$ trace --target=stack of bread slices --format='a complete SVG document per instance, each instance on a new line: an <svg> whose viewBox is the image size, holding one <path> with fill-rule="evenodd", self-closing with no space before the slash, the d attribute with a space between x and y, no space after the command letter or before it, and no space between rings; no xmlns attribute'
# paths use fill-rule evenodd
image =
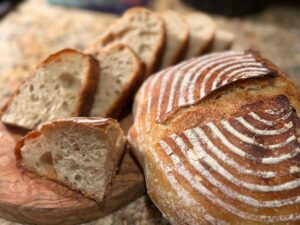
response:
<svg viewBox="0 0 300 225"><path fill-rule="evenodd" d="M105 33L84 52L80 52L70 49L65 49L51 55L37 66L31 73L29 78L9 99L1 111L1 121L7 124L31 130L16 147L16 155L19 165L34 173L60 183L80 192L87 197L100 202L104 201L112 179L117 170L117 167L123 153L126 140L117 120L126 114L130 112L132 100L138 88L146 78L155 72L175 64L182 60L198 56L208 51L220 51L229 49L235 37L229 32L218 29L213 19L201 13L195 13L182 15L172 11L153 12L144 8L135 8L129 10L109 27Z"/></svg>

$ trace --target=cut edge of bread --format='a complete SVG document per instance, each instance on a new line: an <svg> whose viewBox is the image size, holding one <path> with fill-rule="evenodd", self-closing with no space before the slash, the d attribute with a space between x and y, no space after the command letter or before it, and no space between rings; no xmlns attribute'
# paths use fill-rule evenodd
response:
<svg viewBox="0 0 300 225"><path fill-rule="evenodd" d="M100 79L97 93L95 97L94 107L92 108L90 116L95 116L110 117L114 118L119 119L123 116L122 114L127 104L128 104L142 82L144 78L143 74L144 72L144 65L134 51L127 44L114 44L99 50L95 51L92 53L95 57L99 59L100 63L100 75L102 70L101 65L101 60L104 67L105 57L109 57L113 55L115 51L126 51L126 53L130 54L130 60L134 65L134 70L129 74L123 75L130 78L124 84L123 88L119 92L117 96L111 101L110 107L108 107L106 112L103 113L97 112L96 107L94 111L95 105L101 106L101 102L97 102L97 94L101 94L99 89L100 89L101 84L105 78L104 75L100 76ZM115 53L116 55L119 53Z"/></svg>
<svg viewBox="0 0 300 225"><path fill-rule="evenodd" d="M165 24L165 31L166 29L165 38L165 44L164 53L162 53L162 57L161 68L159 69L163 69L167 67L175 64L181 60L184 56L187 50L187 49L189 42L189 28L186 22L182 16L178 13L175 11L170 10L166 10L158 13L158 14L163 20ZM171 21L167 19L168 16L176 17L176 20L178 24L182 30L180 34L181 38L180 43L179 42L174 51L174 48L171 49L172 46L169 44L172 40L171 41L172 37L174 40L174 37L170 31L172 25L168 26L168 23ZM168 59L166 57L172 57ZM173 54L170 53L173 51Z"/></svg>
<svg viewBox="0 0 300 225"><path fill-rule="evenodd" d="M86 57L85 62L87 66L84 71L85 75L80 87L78 99L75 106L74 111L72 116L88 116L93 104L95 94L97 90L97 84L99 80L99 62L92 56L88 54L83 53L76 50L67 48L59 51L50 55L33 69L29 74L27 79L21 83L17 89L14 92L7 100L4 104L1 109L0 115L2 122L14 126L22 127L30 130L35 129L37 126L32 125L28 126L20 124L10 121L5 121L4 117L15 99L19 94L21 90L27 83L31 82L37 71L45 66L49 63L53 62L61 57L66 54L77 54Z"/></svg>
<svg viewBox="0 0 300 225"><path fill-rule="evenodd" d="M208 48L208 52L215 52L224 51L230 49L233 44L235 39L235 35L231 32L227 30L223 29L217 29L212 43L209 49Z"/></svg>
<svg viewBox="0 0 300 225"><path fill-rule="evenodd" d="M164 51L165 41L165 25L161 17L160 17L150 10L145 8L140 7L136 7L128 10L123 14L123 16L111 24L107 31L87 49L87 52L92 53L94 49L103 48L109 46L113 42L121 43L126 44L132 49L141 60L144 64L145 68L145 75L144 79L158 70L160 66L162 56ZM126 26L130 23L130 18L137 14L142 14L140 13L144 13L154 17L160 28L160 31L158 35L159 40L156 44L155 48L153 48L152 56L148 64L144 59L128 41L120 41L117 36L118 34L123 35L126 33L127 29L121 30L123 31L117 31L115 35L114 29L118 28L120 30L120 26L125 22Z"/></svg>
<svg viewBox="0 0 300 225"><path fill-rule="evenodd" d="M111 192L111 187L113 179L117 173L119 164L124 154L125 150L126 140L123 131L117 121L113 119L100 118L90 117L74 117L72 118L67 118L45 123L37 130L30 132L17 143L14 151L15 153L17 163L17 167L24 169L38 176L43 177L50 180L62 185L76 192L80 193L87 198L94 200L101 205L104 202ZM112 128L118 131L118 135L119 137L117 141L112 138L115 144L115 149L111 149L110 152L112 152L111 157L113 157L106 161L110 163L110 171L106 171L105 175L107 175L107 182L103 184L105 185L103 194L101 198L97 197L92 193L88 193L75 187L71 184L66 182L59 179L59 172L54 164L56 164L53 153L50 147L48 152L41 152L40 159L42 160L41 163L49 163L49 165L45 165L45 168L47 168L47 172L43 174L33 167L27 167L23 161L24 157L22 154L22 149L28 142L32 141L37 140L42 137L52 132L57 132L58 126L84 126L89 129L94 129L94 132L104 131L111 136L112 130L109 128ZM104 165L108 166L107 164Z"/></svg>
<svg viewBox="0 0 300 225"><path fill-rule="evenodd" d="M208 50L212 44L217 27L215 21L209 15L199 12L195 12L193 13L188 13L184 15L184 18L189 28L190 34L189 42L188 47L186 53L184 57L186 60L200 55ZM198 34L193 30L194 28L201 29L201 33L200 37L198 32ZM202 43L200 44L196 47L197 43ZM193 18L192 20L189 18ZM205 28L204 30L203 32L203 28Z"/></svg>

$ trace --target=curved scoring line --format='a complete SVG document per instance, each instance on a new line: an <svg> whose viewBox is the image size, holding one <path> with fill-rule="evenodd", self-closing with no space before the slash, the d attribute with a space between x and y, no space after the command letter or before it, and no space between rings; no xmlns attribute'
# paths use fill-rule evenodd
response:
<svg viewBox="0 0 300 225"><path fill-rule="evenodd" d="M271 115L278 115L282 113L283 111L284 113L284 108L279 108L281 109L274 109L276 110L268 109L264 111L264 112Z"/></svg>
<svg viewBox="0 0 300 225"><path fill-rule="evenodd" d="M223 84L231 83L234 82L238 80L242 80L247 79L251 77L255 77L264 76L268 75L268 73L269 72L261 70L263 71L247 71L243 72L240 74L234 77L232 77L232 80L227 81Z"/></svg>
<svg viewBox="0 0 300 225"><path fill-rule="evenodd" d="M213 158L209 155L207 155L207 157L202 158L204 162L208 164L211 168L217 172L229 181L233 183L238 186L241 186L250 190L260 192L277 192L290 190L296 188L300 186L300 179L298 179L291 181L278 185L270 186L272 185L262 185L249 183L242 181L238 180L233 176ZM186 136L195 149L196 150L200 152L204 155L206 154L201 145L200 146L199 137L208 147L208 149L216 148L216 147L209 139L203 131L199 128L184 131L185 136Z"/></svg>
<svg viewBox="0 0 300 225"><path fill-rule="evenodd" d="M156 120L158 120L160 117L161 111L161 107L165 91L166 87L166 84L169 79L169 78L173 73L176 69L176 67L172 67L165 75L162 80L160 87L158 103L157 108L156 116Z"/></svg>
<svg viewBox="0 0 300 225"><path fill-rule="evenodd" d="M220 55L221 56L216 59L213 59L209 61L204 61L200 64L199 64L197 69L199 69L194 75L193 79L191 80L190 84L187 88L188 94L188 104L192 104L195 100L194 99L194 95L193 91L195 90L195 86L198 79L202 74L202 72L209 68L210 67L219 63L221 63L225 62L229 60L240 60L249 56L249 54L244 54L244 53L240 55L230 55L227 57Z"/></svg>
<svg viewBox="0 0 300 225"><path fill-rule="evenodd" d="M177 89L175 89L178 83L180 78L183 74L182 72L178 71L177 72L174 77L172 81L171 86L170 93L167 106L166 113L171 112L173 108L173 103L175 96L174 97L176 90Z"/></svg>
<svg viewBox="0 0 300 225"><path fill-rule="evenodd" d="M223 76L228 72L234 69L236 69L240 67L242 65L238 64L235 66L234 66L226 68L219 73L215 79L213 83L212 88L214 90L216 89L218 84L222 79ZM252 56L255 61L256 62L257 62L255 58Z"/></svg>
<svg viewBox="0 0 300 225"><path fill-rule="evenodd" d="M262 64L257 62L256 62L254 58L253 57L246 60L231 61L227 63L222 63L215 67L207 73L204 80L201 84L200 93L200 98L206 95L205 91L206 85L209 80L214 73L224 67L228 66L227 69L232 69L242 67L256 66L260 66ZM215 90L213 89L211 88L211 90ZM229 66L230 65L231 65L233 66ZM237 63L239 64L236 64Z"/></svg>
<svg viewBox="0 0 300 225"><path fill-rule="evenodd" d="M210 145L214 147L209 148L216 156L224 162L226 162L239 171L249 175L260 176L266 178L270 178L274 177L278 174L277 173L272 171L257 171L257 172L252 170L246 169L239 164L234 161L220 150L219 148L212 144ZM229 150L243 158L249 158L253 160L257 159L251 155L246 154L243 150L233 145L227 140L213 123L209 123L207 126L211 129L213 134L221 140L222 144L224 144Z"/></svg>
<svg viewBox="0 0 300 225"><path fill-rule="evenodd" d="M279 135L284 133L288 131L293 127L293 123L291 121L288 123L283 125L285 126L279 129L273 130L262 130L255 127L251 124L246 121L243 117L238 117L234 119L237 120L242 126L246 128L250 131L255 134L269 136L275 135Z"/></svg>
<svg viewBox="0 0 300 225"><path fill-rule="evenodd" d="M243 72L238 76L232 78L232 80L227 80L222 84L223 86L227 84L228 84L241 80L250 79L248 78L253 78L261 76L265 76L267 73L263 71L258 71L254 72L250 70L251 71L247 71Z"/></svg>
<svg viewBox="0 0 300 225"><path fill-rule="evenodd" d="M211 76L217 71L227 66L229 66L227 69L236 66L240 67L241 66L245 63L255 63L255 65L259 64L254 62L256 61L255 60L253 57L249 56L242 57L239 61L238 58L232 58L232 60L225 60L227 61L222 60L223 62L214 67L206 74L204 79L200 87L202 88L203 85L202 84L205 83L204 87L205 85L206 87L206 83ZM229 65L234 65L232 66Z"/></svg>
<svg viewBox="0 0 300 225"><path fill-rule="evenodd" d="M163 75L163 71L153 77L150 83L150 86L148 91L147 104L146 122L146 131L149 132L150 130L151 122L150 124L151 116L152 100L153 89L155 88L155 85L159 78Z"/></svg>
<svg viewBox="0 0 300 225"><path fill-rule="evenodd" d="M244 157L253 160L253 161L262 160L262 163L267 164L274 164L275 160L278 163L284 160L286 160L279 157L271 157L261 158L257 158L251 155L246 153L241 149L236 146L229 141L218 128L218 127L211 122L206 125L209 127L213 135L214 136L218 138L224 146L225 146L232 152L242 157ZM269 173L265 174L268 175L268 174ZM281 174L284 175L286 174ZM267 176L266 178L268 178Z"/></svg>
<svg viewBox="0 0 300 225"><path fill-rule="evenodd" d="M171 157L173 164L172 168L171 169L168 165L169 170L174 171L174 170L180 175L186 179L194 189L198 191L202 196L207 198L212 204L216 204L226 211L244 219L245 219L264 222L268 221L269 222L282 222L294 220L298 220L300 217L300 215L294 215L294 214L282 216L271 216L255 215L241 211L236 208L233 206L226 203L221 200L207 189L202 183L195 179L194 175L193 177L189 172L188 173L185 167L181 162L177 162L172 156L173 154L172 153L170 157ZM170 150L166 150L169 151L170 153Z"/></svg>
<svg viewBox="0 0 300 225"><path fill-rule="evenodd" d="M207 54L197 58L195 58L193 59L197 59L197 63L201 63L199 64L204 65L212 60L214 60L226 57L237 56L244 56L245 54L244 52L240 52L228 51L229 52L219 53L215 53ZM198 68L199 70L199 65L194 66L196 67L189 68L188 72L197 72ZM189 66L185 66L181 68L184 70L188 69Z"/></svg>
<svg viewBox="0 0 300 225"><path fill-rule="evenodd" d="M279 122L277 121L280 121L288 119L292 113L292 111L289 111L289 112L280 118L279 118L274 121L272 121L264 119L257 114L253 112L250 112L248 115L252 117L254 119L264 124L269 126L273 126Z"/></svg>
<svg viewBox="0 0 300 225"><path fill-rule="evenodd" d="M183 68L179 68L179 69L175 74L173 77L170 92L169 99L166 111L166 113L171 112L173 108L172 109L174 99L175 97L175 89L177 85L179 82L180 78L190 72L195 70L195 69L200 67L211 60L215 60L215 59L220 57L220 55L206 55L208 56L201 57L189 64L183 66ZM188 69L189 68L189 69L187 72L184 70ZM190 69L189 67L193 66ZM236 52L235 54L237 54ZM224 57L223 58L224 60ZM208 61L205 61L206 60Z"/></svg>
<svg viewBox="0 0 300 225"><path fill-rule="evenodd" d="M249 67L245 67L237 70L232 71L229 73L227 75L226 79L223 80L220 86L221 86L234 81L239 78L240 75L256 76L254 75L260 76L262 74L267 73L270 71L267 69L258 67L250 66ZM232 79L232 81L229 80Z"/></svg>
<svg viewBox="0 0 300 225"><path fill-rule="evenodd" d="M171 75L178 70L179 70L180 67L186 65L193 65L193 62L197 60L194 59L194 61L190 60L191 61L181 63L178 65L172 67L168 69L168 71L164 75L163 79L161 83L159 94L157 109L156 116L156 121L158 121L160 117L161 113L161 108L163 100L164 96L165 98L165 93L166 87Z"/></svg>
<svg viewBox="0 0 300 225"><path fill-rule="evenodd" d="M184 106L182 105L186 104L185 95L184 97L185 93L184 92L187 87L189 84L191 77L195 74L192 72L188 72L184 77L184 78L180 87L180 93L179 97L178 106Z"/></svg>
<svg viewBox="0 0 300 225"><path fill-rule="evenodd" d="M195 208L198 212L199 210L199 215L203 215L205 220L212 224L217 225L229 225L228 223L220 219L212 217L194 198L191 194L181 187L180 183L178 183L174 176L170 173L173 172L173 169L164 163L160 158L156 152L156 150L151 147L149 152L153 157L155 161L156 165L158 165L161 169L163 173L170 183L172 188L176 190L175 191L178 197L184 202L189 201L196 206Z"/></svg>
<svg viewBox="0 0 300 225"><path fill-rule="evenodd" d="M204 155L200 155L198 152L188 148L187 146L181 138L175 135L175 141L175 142L180 150L185 156L188 161L193 167L196 170L208 181L214 186L216 187L223 193L230 198L237 200L245 204L256 207L262 208L266 208L281 207L293 204L296 204L300 202L300 196L277 200L273 200L269 201L269 200L264 201L258 200L249 196L242 195L226 185L224 185L213 176L202 164L199 160L204 157L207 157ZM172 156L177 157L180 161L180 156L179 158L174 151ZM181 140L176 141L177 138ZM167 143L164 144L168 145Z"/></svg>
<svg viewBox="0 0 300 225"><path fill-rule="evenodd" d="M285 146L291 142L296 140L296 139L295 135L293 135L288 138L284 141L280 143L271 145L267 145L259 143L256 142L254 137L252 138L249 137L241 133L233 127L231 125L229 122L229 121L222 120L221 123L224 129L230 133L237 138L246 143L258 146L264 148L269 149L273 149L280 148Z"/></svg>
<svg viewBox="0 0 300 225"><path fill-rule="evenodd" d="M275 158L271 157L263 158L262 161L263 163L270 164L276 164L282 161L296 157L300 152L300 149L297 147L293 152L286 154L280 155L280 156Z"/></svg>

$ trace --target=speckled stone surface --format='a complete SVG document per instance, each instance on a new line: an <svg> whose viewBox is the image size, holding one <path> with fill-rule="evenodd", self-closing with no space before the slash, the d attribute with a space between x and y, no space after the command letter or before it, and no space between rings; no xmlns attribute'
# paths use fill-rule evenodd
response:
<svg viewBox="0 0 300 225"><path fill-rule="evenodd" d="M93 13L47 6L42 0L30 0L25 3L16 11L10 14L0 22L0 104L7 97L13 87L26 77L30 68L31 68L50 53L65 47L70 47L82 50L91 42L97 38L114 19L114 17L106 14ZM275 5L262 12L242 19L236 18L226 18L214 16L219 25L235 33L236 39L232 49L239 50L250 48L258 50L266 57L270 59L281 68L300 86L300 9L281 5ZM143 196L124 208L102 219L86 224L87 225L168 225L167 221L163 219L161 214L151 202L148 197ZM183 12L190 11L190 8L185 6L178 0L152 0L151 7L157 10L166 9L173 9ZM16 225L18 224L0 219L0 225Z"/></svg>

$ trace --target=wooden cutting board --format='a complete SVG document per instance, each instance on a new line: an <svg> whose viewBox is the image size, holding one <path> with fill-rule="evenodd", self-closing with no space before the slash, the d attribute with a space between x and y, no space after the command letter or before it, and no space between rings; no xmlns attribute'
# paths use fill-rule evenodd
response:
<svg viewBox="0 0 300 225"><path fill-rule="evenodd" d="M135 162L128 153L124 156L119 172L113 181L111 192L104 205L99 206L93 201L85 198L80 194L72 191L65 187L54 182L39 177L16 167L16 162L14 154L14 149L15 143L26 133L17 128L7 127L0 122L0 216L13 221L25 223L44 224L76 224L96 219L104 216L126 205L140 196L145 193L144 181L141 173Z"/></svg>

